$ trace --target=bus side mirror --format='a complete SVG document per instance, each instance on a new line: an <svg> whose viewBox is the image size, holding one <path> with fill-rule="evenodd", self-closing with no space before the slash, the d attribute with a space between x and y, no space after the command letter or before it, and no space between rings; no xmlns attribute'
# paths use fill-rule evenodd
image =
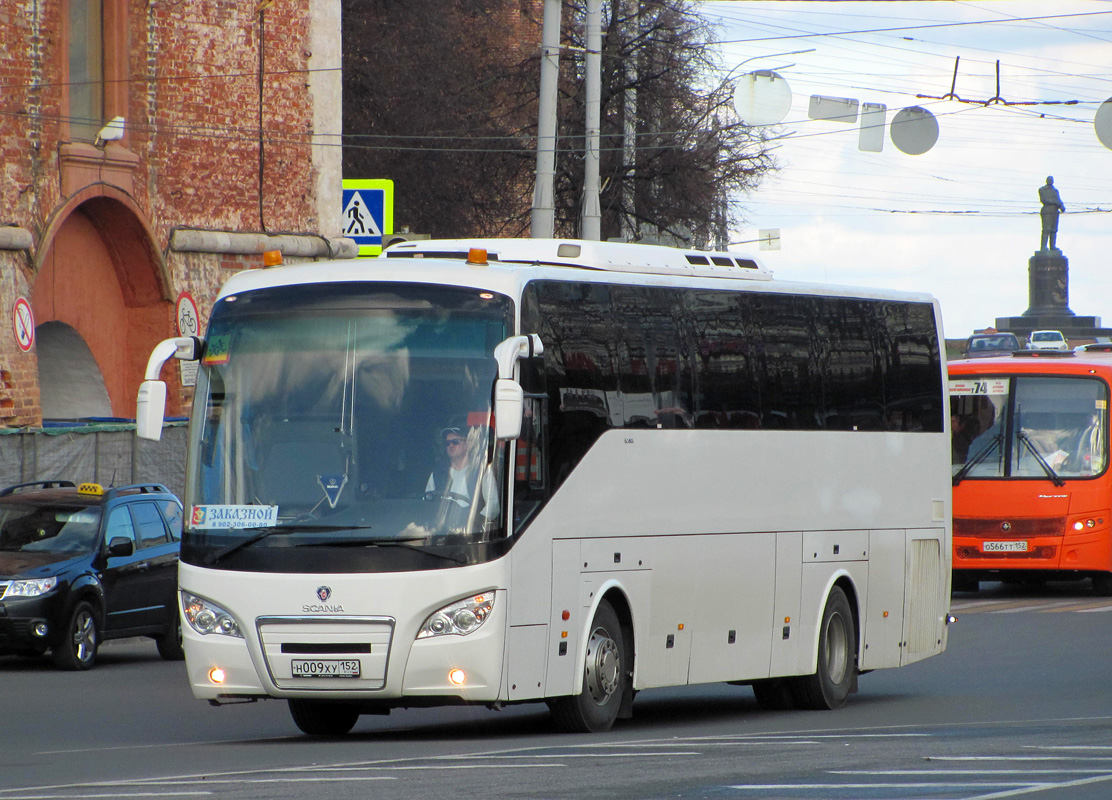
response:
<svg viewBox="0 0 1112 800"><path fill-rule="evenodd" d="M190 336L173 338L164 340L155 347L149 359L144 379L140 386L137 398L136 419L136 433L141 438L156 441L160 439L164 420L167 391L166 384L160 380L161 369L171 357L181 360L197 360L201 351L201 343L198 338Z"/></svg>
<svg viewBox="0 0 1112 800"><path fill-rule="evenodd" d="M495 435L498 440L514 440L520 436L522 424L524 397L522 388L514 379L497 379L495 386L494 407Z"/></svg>
<svg viewBox="0 0 1112 800"><path fill-rule="evenodd" d="M142 381L138 393L136 415L136 433L141 438L156 441L160 439L164 418L167 389L166 384L160 380Z"/></svg>
<svg viewBox="0 0 1112 800"><path fill-rule="evenodd" d="M520 436L524 406L524 394L522 388L513 377L515 365L519 359L536 357L543 354L543 346L539 336L534 334L509 337L494 348L494 357L498 366L498 378L495 383L494 394L495 435L498 440L513 440Z"/></svg>

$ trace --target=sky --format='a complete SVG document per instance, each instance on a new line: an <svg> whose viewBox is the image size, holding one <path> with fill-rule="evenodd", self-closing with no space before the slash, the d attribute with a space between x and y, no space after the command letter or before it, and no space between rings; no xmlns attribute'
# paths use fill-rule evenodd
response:
<svg viewBox="0 0 1112 800"><path fill-rule="evenodd" d="M1028 260L1040 246L1039 189L1051 175L1067 210L1060 218L1057 245L1069 261L1069 308L1078 316L1095 316L1112 329L1112 153L1097 136L1093 120L1101 104L1112 97L1112 0L987 0L788 2L783 0L700 2L698 11L717 26L723 78L732 81L753 69L774 69L790 86L791 108L773 131L779 170L739 202L745 224L731 233L737 249L752 252L778 279L923 291L940 299L946 338L963 338L1003 317L1020 316L1029 307ZM936 117L939 137L932 148L915 156L900 151L886 133L881 152L860 151L858 125L808 118L812 94L885 105L889 124L898 110L919 105ZM760 231L779 229L780 249L759 249Z"/></svg>

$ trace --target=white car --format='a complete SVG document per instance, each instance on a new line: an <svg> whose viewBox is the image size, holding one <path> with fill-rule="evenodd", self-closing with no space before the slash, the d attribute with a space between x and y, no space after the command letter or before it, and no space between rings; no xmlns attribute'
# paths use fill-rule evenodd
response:
<svg viewBox="0 0 1112 800"><path fill-rule="evenodd" d="M1060 331L1054 330L1041 330L1039 331L1033 331L1030 335L1027 342L1027 346L1029 350L1059 350L1064 351L1069 349L1069 345L1064 336Z"/></svg>

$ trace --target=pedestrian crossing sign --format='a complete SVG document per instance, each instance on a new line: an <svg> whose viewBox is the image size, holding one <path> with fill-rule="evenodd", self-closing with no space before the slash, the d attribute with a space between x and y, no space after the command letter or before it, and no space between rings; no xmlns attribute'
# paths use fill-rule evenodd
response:
<svg viewBox="0 0 1112 800"><path fill-rule="evenodd" d="M382 252L383 237L393 233L393 181L388 179L343 179L342 184L342 235L357 242L359 256L375 256Z"/></svg>

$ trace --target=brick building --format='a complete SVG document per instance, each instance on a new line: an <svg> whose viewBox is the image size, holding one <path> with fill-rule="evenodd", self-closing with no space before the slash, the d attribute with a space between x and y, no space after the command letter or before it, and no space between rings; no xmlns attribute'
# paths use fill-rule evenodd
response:
<svg viewBox="0 0 1112 800"><path fill-rule="evenodd" d="M186 292L195 300L203 326L214 295L232 270L261 266L263 250L281 249L287 262L355 254L351 241L340 239L340 0L187 0L7 0L0 9L0 369L0 427L35 427L45 418L134 417L136 392L152 348L159 340L177 334L176 302ZM171 389L170 415L185 412L189 389ZM180 380L174 364L162 373L173 385Z"/></svg>

